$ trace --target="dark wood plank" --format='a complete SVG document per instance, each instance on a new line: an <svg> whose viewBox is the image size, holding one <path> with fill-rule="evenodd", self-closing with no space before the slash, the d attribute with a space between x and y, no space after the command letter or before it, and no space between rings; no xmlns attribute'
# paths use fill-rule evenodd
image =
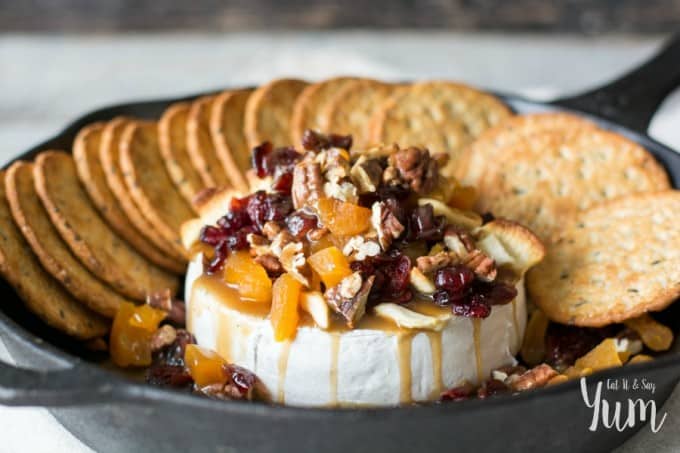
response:
<svg viewBox="0 0 680 453"><path fill-rule="evenodd" d="M306 29L360 28L381 29L404 28L429 28L467 30L497 30L575 32L587 33L620 32L662 33L678 30L680 23L680 0L577 0L563 1L541 0L395 0L321 0L314 2L295 0L235 0L229 1L207 0L198 1L180 0L0 0L0 31L54 31L97 32L186 29L201 31L228 31L279 28Z"/></svg>

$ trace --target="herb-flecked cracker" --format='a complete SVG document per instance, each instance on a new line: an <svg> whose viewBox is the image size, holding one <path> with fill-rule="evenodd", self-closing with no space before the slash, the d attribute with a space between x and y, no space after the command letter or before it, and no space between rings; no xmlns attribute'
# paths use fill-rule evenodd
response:
<svg viewBox="0 0 680 453"><path fill-rule="evenodd" d="M549 248L546 259L528 273L528 288L531 298L551 319L560 323L598 327L636 317L646 312L662 310L680 297L680 231L677 224L680 207L680 191L671 190L658 192L632 195L607 202L583 212L565 224L558 240Z"/></svg>

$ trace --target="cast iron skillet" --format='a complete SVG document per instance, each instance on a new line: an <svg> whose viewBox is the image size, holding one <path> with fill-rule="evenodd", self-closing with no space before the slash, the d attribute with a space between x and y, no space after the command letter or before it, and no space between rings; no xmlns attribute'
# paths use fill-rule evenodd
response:
<svg viewBox="0 0 680 453"><path fill-rule="evenodd" d="M32 369L18 368L0 362L0 404L47 406L62 424L96 451L197 451L300 452L305 451L344 452L440 452L456 450L500 451L607 451L621 443L634 432L635 428L620 432L599 427L595 432L588 431L593 412L583 403L579 381L515 396L452 404L383 409L339 410L307 409L235 402L217 402L139 383L88 361L88 354L68 339L48 329L27 312L10 286L0 280L0 335L18 364ZM584 114L602 126L623 134L650 150L666 168L675 187L680 187L680 155L648 137L645 132L652 115L663 98L680 83L680 38L675 38L658 55L636 70L603 87L578 96L547 103L540 103L508 95L498 95L519 113L562 110ZM588 388L592 399L597 382L609 379L646 379L656 384L656 392L602 392L610 404L638 397L653 399L660 408L680 377L680 353L671 353L653 362L608 371L588 378ZM75 133L84 125L122 115L157 118L168 105L181 99L130 103L102 109L81 117L56 136L17 157L26 159L47 148L70 149ZM680 333L680 307L676 304L661 316Z"/></svg>

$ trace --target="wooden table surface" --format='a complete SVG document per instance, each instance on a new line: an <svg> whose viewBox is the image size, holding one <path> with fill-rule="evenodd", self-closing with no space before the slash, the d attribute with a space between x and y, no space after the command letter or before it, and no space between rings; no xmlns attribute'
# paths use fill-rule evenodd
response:
<svg viewBox="0 0 680 453"><path fill-rule="evenodd" d="M66 123L88 110L122 101L179 95L217 88L261 82L277 76L292 75L313 79L339 74L356 74L396 80L436 78L457 79L481 86L545 99L563 93L572 93L603 82L638 64L653 52L660 42L659 36L586 39L563 36L523 35L469 35L419 31L415 32L368 33L364 32L304 33L173 34L48 36L0 35L0 164L59 130ZM39 409L12 409L0 407L0 452L29 451L89 451ZM670 413L663 430L654 435L646 427L619 451L627 453L649 451L662 453L680 451L680 434L677 430L677 419L680 415L680 393L678 389L663 410ZM680 91L653 121L651 134L680 150ZM6 357L4 349L0 344L0 357Z"/></svg>

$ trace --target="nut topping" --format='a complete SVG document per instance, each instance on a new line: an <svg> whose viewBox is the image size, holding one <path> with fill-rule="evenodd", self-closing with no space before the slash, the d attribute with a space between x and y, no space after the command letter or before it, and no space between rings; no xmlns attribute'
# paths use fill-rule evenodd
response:
<svg viewBox="0 0 680 453"><path fill-rule="evenodd" d="M527 371L511 382L511 388L516 391L521 391L544 386L548 383L548 381L558 374L553 368L546 364L541 364Z"/></svg>
<svg viewBox="0 0 680 453"><path fill-rule="evenodd" d="M380 163L377 159L368 159L364 156L361 156L354 165L351 170L351 175L353 180L361 193L375 192L377 189L382 177L383 169Z"/></svg>
<svg viewBox="0 0 680 453"><path fill-rule="evenodd" d="M494 280L498 274L494 260L479 250L473 250L462 263L464 264L474 272L477 277L484 281L489 282Z"/></svg>
<svg viewBox="0 0 680 453"><path fill-rule="evenodd" d="M309 274L309 270L306 264L306 259L303 250L303 245L299 242L291 242L284 246L279 257L279 260L284 270L305 286L309 287L309 280L307 276Z"/></svg>
<svg viewBox="0 0 680 453"><path fill-rule="evenodd" d="M388 157L389 168L394 168L401 179L411 187L416 193L423 194L429 193L436 186L439 175L439 167L437 161L431 158L428 150L415 147L412 146L394 153Z"/></svg>
<svg viewBox="0 0 680 453"><path fill-rule="evenodd" d="M379 242L383 250L387 250L394 239L396 239L404 232L405 228L394 213L387 203L383 202L375 202L372 206L371 222L378 235Z"/></svg>
<svg viewBox="0 0 680 453"><path fill-rule="evenodd" d="M294 208L299 209L310 204L314 201L319 199L323 194L323 180L320 165L312 160L305 159L294 166L291 194Z"/></svg>
<svg viewBox="0 0 680 453"><path fill-rule="evenodd" d="M366 305L369 293L374 281L375 276L371 276L364 281L358 271L344 278L339 284L327 290L325 294L326 299L330 307L344 318L351 329L359 321L365 313Z"/></svg>

